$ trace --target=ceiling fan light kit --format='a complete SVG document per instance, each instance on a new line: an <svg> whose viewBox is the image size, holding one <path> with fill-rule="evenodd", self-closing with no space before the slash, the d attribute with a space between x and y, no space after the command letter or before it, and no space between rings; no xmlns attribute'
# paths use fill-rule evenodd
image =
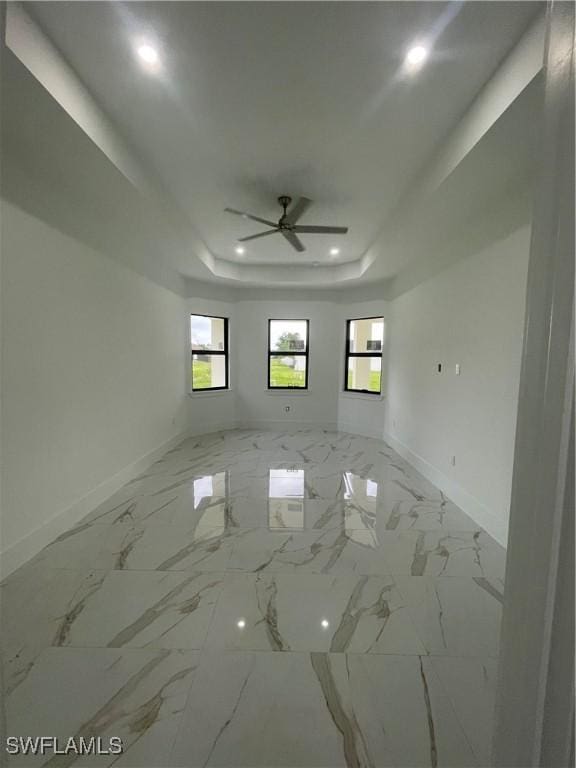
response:
<svg viewBox="0 0 576 768"><path fill-rule="evenodd" d="M306 249L297 234L323 234L342 235L348 233L348 227L298 225L297 223L313 202L309 199L301 196L288 212L288 209L292 202L292 197L285 195L278 197L278 202L283 209L283 213L277 223L236 209L226 208L225 211L266 225L272 228L262 232L239 239L239 242L245 242L278 233L282 235L296 251L303 253Z"/></svg>

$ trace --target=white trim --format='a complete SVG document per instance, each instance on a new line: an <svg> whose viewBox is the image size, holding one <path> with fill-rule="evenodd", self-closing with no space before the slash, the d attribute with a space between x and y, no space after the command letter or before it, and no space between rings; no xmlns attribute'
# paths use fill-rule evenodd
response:
<svg viewBox="0 0 576 768"><path fill-rule="evenodd" d="M524 341L520 380L510 514L510 530L501 636L492 765L501 768L524 768L528 766L566 767L574 764L574 384L574 167L574 120L576 15L573 3L549 1L539 154L539 173L534 204L528 276Z"/></svg>
<svg viewBox="0 0 576 768"><path fill-rule="evenodd" d="M190 391L187 393L189 397L194 398L198 397L202 398L203 397L220 396L229 394L234 391L230 388L213 390L209 390L201 391L203 390Z"/></svg>
<svg viewBox="0 0 576 768"><path fill-rule="evenodd" d="M401 456L411 464L427 479L443 492L453 502L504 547L507 547L507 538L508 532L506 523L502 520L479 500L425 459L414 452L406 445L386 432L383 439Z"/></svg>
<svg viewBox="0 0 576 768"><path fill-rule="evenodd" d="M318 422L307 420L297 420L287 417L286 421L281 421L268 419L239 421L237 427L243 429L251 429L265 431L279 431L288 432L306 430L316 430L337 431L337 426L336 422Z"/></svg>
<svg viewBox="0 0 576 768"><path fill-rule="evenodd" d="M189 436L189 431L183 431L130 464L111 477L105 480L80 499L48 520L2 552L0 568L0 579L4 579L11 573L33 557L62 533L69 529L85 516L105 501L128 482L140 474L154 462Z"/></svg>
<svg viewBox="0 0 576 768"><path fill-rule="evenodd" d="M352 422L338 421L338 431L360 436L382 440L385 440L382 428L377 426L373 428L370 427L362 429L358 428L358 425Z"/></svg>
<svg viewBox="0 0 576 768"><path fill-rule="evenodd" d="M187 436L194 437L211 434L224 431L232 430L238 428L238 423L234 420L228 420L230 421L214 422L207 424L197 423L189 428Z"/></svg>
<svg viewBox="0 0 576 768"><path fill-rule="evenodd" d="M274 388L269 388L265 390L265 394L269 396L285 396L290 397L295 396L307 396L313 394L309 389L301 388L288 389Z"/></svg>
<svg viewBox="0 0 576 768"><path fill-rule="evenodd" d="M354 399L365 400L369 402L382 402L385 398L385 394L381 393L377 394L378 393L370 394L362 392L356 392L348 390L342 390L339 395L341 397Z"/></svg>

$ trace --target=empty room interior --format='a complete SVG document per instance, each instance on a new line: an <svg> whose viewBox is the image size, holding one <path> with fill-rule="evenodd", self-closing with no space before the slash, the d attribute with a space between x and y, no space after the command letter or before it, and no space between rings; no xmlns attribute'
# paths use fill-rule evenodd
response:
<svg viewBox="0 0 576 768"><path fill-rule="evenodd" d="M521 440L522 388L530 386L530 290L538 214L555 215L554 205L538 206L541 172L555 117L548 60L555 55L554 10L539 2L46 2L2 4L1 576L3 757L9 766L173 768L430 768L505 765L494 753L498 711L505 722L512 680L513 632L523 632L517 601L522 533L537 529L522 519ZM543 722L557 724L542 699Z"/></svg>

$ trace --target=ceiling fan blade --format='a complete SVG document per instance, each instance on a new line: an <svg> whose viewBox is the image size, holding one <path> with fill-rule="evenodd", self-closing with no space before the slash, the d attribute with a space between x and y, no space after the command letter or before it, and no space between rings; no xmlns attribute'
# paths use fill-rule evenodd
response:
<svg viewBox="0 0 576 768"><path fill-rule="evenodd" d="M249 219L265 224L269 226L276 227L278 223L259 217L255 216L251 214L234 209L229 208L225 208L224 211L238 215L243 217Z"/></svg>
<svg viewBox="0 0 576 768"><path fill-rule="evenodd" d="M294 231L299 233L320 234L346 234L348 231L348 227L317 226L296 225L294 228Z"/></svg>
<svg viewBox="0 0 576 768"><path fill-rule="evenodd" d="M305 247L296 235L292 231L281 230L281 233L287 241L291 244L293 248L299 252L305 252Z"/></svg>
<svg viewBox="0 0 576 768"><path fill-rule="evenodd" d="M295 224L305 212L309 207L312 203L312 200L304 197L300 197L298 201L294 205L288 213L287 213L285 221L291 224Z"/></svg>
<svg viewBox="0 0 576 768"><path fill-rule="evenodd" d="M238 242L244 242L263 237L275 233L279 230L275 229L271 229L273 230L268 230L257 234L241 238L239 238Z"/></svg>

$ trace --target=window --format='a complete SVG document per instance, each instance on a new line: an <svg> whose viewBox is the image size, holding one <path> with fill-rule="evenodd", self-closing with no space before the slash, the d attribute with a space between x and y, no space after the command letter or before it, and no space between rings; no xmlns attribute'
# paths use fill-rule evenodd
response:
<svg viewBox="0 0 576 768"><path fill-rule="evenodd" d="M381 394L382 352L384 338L384 321L382 317L356 319L347 321L345 375L344 387L345 391L362 392L372 394Z"/></svg>
<svg viewBox="0 0 576 768"><path fill-rule="evenodd" d="M199 315L191 315L191 379L193 391L220 390L228 388L228 319L224 318Z"/></svg>
<svg viewBox="0 0 576 768"><path fill-rule="evenodd" d="M269 320L268 351L268 388L273 389L308 389L308 342L309 320Z"/></svg>

